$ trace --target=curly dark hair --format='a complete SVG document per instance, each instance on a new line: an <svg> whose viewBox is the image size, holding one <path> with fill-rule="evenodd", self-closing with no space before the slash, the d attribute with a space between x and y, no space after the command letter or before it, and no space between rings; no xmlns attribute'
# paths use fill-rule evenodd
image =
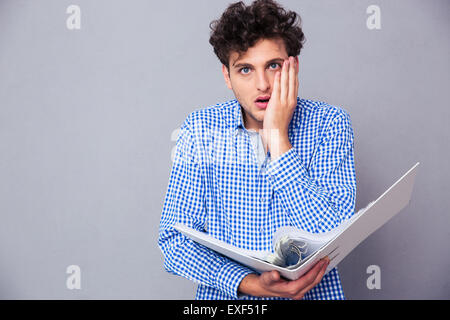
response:
<svg viewBox="0 0 450 320"><path fill-rule="evenodd" d="M247 6L241 1L229 5L220 18L210 23L211 32L209 43L214 47L214 52L220 61L229 69L229 59L231 51L235 51L240 54L245 52L257 42L261 39L272 39L279 38L283 39L288 55L294 57L299 55L305 41L305 37L301 27L301 19L299 15L292 11L287 11L276 2L272 0L256 0L251 5Z"/></svg>

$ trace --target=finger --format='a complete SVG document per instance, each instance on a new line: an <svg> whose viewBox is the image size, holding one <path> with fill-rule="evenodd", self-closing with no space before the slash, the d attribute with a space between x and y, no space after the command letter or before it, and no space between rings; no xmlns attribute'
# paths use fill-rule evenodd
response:
<svg viewBox="0 0 450 320"><path fill-rule="evenodd" d="M278 272L274 270L273 271L267 272L265 272L261 274L261 278L263 282L266 286L270 286L279 281L280 280L280 276Z"/></svg>
<svg viewBox="0 0 450 320"><path fill-rule="evenodd" d="M274 271L271 272L272 281L274 282L278 282L280 280L280 276L279 272L274 270Z"/></svg>
<svg viewBox="0 0 450 320"><path fill-rule="evenodd" d="M288 80L289 74L288 75L289 65L289 61L285 60L283 64L283 67L281 73L281 79L280 83L281 87L280 92L280 102L284 105L286 104L288 96L288 92L289 86Z"/></svg>
<svg viewBox="0 0 450 320"><path fill-rule="evenodd" d="M290 60L289 75L289 90L288 97L289 95L289 100L292 104L295 103L297 97L296 82L297 75L296 71L295 60L292 56L288 59Z"/></svg>
<svg viewBox="0 0 450 320"><path fill-rule="evenodd" d="M321 270L325 261L323 259L321 260L315 264L315 266L304 275L298 279L294 281L292 281L292 286L294 287L292 291L296 291L298 292L302 290L302 289L311 285L314 281ZM296 288L297 290L294 289Z"/></svg>
<svg viewBox="0 0 450 320"><path fill-rule="evenodd" d="M303 295L319 284L323 277L329 264L329 260L328 257L327 257L324 264L323 265L313 282L308 286L303 289L300 294Z"/></svg>
<svg viewBox="0 0 450 320"><path fill-rule="evenodd" d="M280 96L280 78L281 74L280 72L276 72L274 79L273 89L272 92L270 100L278 100Z"/></svg>
<svg viewBox="0 0 450 320"><path fill-rule="evenodd" d="M313 268L306 274L306 280L307 280L304 287L309 284L313 283L317 276L321 271L324 265L326 265L326 261L325 259L321 259L321 260L317 262Z"/></svg>

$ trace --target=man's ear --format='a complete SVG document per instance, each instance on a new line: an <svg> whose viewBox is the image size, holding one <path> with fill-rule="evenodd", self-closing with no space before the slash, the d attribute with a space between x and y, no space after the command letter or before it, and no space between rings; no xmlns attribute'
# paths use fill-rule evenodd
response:
<svg viewBox="0 0 450 320"><path fill-rule="evenodd" d="M224 65L222 65L222 72L224 76L225 81L229 89L232 89L231 82L228 70L226 66Z"/></svg>

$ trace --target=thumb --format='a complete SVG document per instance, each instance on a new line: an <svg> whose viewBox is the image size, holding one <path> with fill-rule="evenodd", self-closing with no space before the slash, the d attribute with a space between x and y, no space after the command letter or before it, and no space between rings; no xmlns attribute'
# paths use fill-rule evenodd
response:
<svg viewBox="0 0 450 320"><path fill-rule="evenodd" d="M261 278L264 284L266 285L270 285L278 281L279 281L280 277L278 272L274 270L269 272L264 272L261 276Z"/></svg>

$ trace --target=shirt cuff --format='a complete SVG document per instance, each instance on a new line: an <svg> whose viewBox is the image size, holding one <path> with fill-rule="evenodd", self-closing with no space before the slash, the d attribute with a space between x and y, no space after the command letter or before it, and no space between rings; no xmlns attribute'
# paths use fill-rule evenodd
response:
<svg viewBox="0 0 450 320"><path fill-rule="evenodd" d="M220 269L216 277L216 287L220 290L231 296L235 299L238 299L238 288L240 284L244 277L250 274L255 272L248 268L236 263L232 262L228 262L223 265Z"/></svg>
<svg viewBox="0 0 450 320"><path fill-rule="evenodd" d="M284 153L280 156L274 161L269 163L267 167L266 171L272 184L273 190L276 191L283 188L291 182L296 180L303 184L308 182L308 173L295 149L293 147Z"/></svg>

